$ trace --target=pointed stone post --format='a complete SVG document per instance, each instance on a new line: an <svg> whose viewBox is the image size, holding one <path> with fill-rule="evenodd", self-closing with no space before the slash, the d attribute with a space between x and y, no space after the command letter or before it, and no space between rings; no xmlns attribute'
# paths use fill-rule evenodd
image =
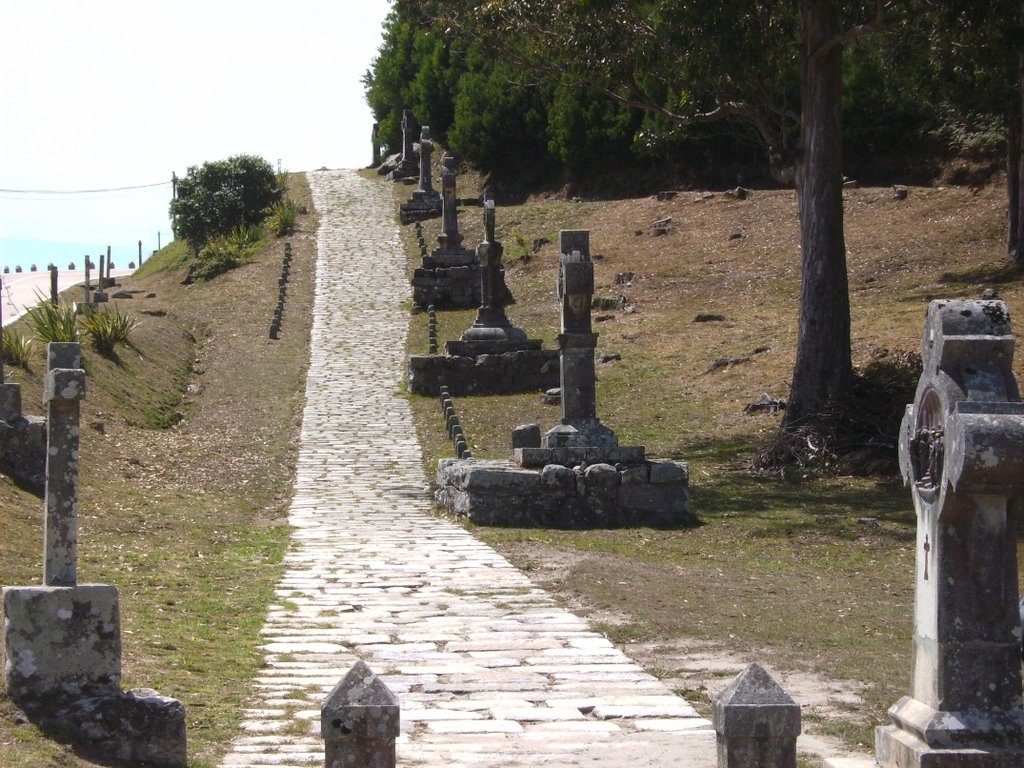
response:
<svg viewBox="0 0 1024 768"><path fill-rule="evenodd" d="M910 693L888 710L893 724L876 729L876 760L884 768L1007 768L1024 765L1024 722L1018 606L1017 522L1021 519L1024 488L1024 410L1011 367L1014 339L1006 305L998 301L933 301L929 307L922 347L924 367L913 405L907 406L900 432L899 452L902 475L911 489L918 520L917 533L913 651Z"/></svg>
<svg viewBox="0 0 1024 768"><path fill-rule="evenodd" d="M91 301L91 286L90 282L91 278L91 257L88 255L85 256L85 264L84 271L85 269L84 282L84 304L89 305Z"/></svg>
<svg viewBox="0 0 1024 768"><path fill-rule="evenodd" d="M325 768L395 768L396 762L395 740L399 734L399 705L396 698L363 661L358 660L340 683L332 690L321 709L321 733L325 741Z"/></svg>
<svg viewBox="0 0 1024 768"><path fill-rule="evenodd" d="M801 730L801 709L760 664L751 663L714 701L713 722L717 737L718 768L796 768L796 742Z"/></svg>
<svg viewBox="0 0 1024 768"><path fill-rule="evenodd" d="M50 278L50 298L51 302L54 306L58 306L59 302L58 283L59 274L56 265L51 264L49 268Z"/></svg>

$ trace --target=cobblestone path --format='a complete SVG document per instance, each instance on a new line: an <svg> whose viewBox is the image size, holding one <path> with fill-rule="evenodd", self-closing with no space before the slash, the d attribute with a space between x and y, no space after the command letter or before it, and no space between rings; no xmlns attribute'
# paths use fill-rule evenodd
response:
<svg viewBox="0 0 1024 768"><path fill-rule="evenodd" d="M401 766L588 766L634 768L714 766L714 735L707 720L532 583L495 552L460 528L433 516L408 404L396 394L402 371L408 285L388 187L348 171L310 173L314 203L321 215L311 358L296 485L289 516L294 533L285 573L263 630L266 665L255 681L255 701L222 766L323 766L323 747L319 735L319 708L324 697L358 658L364 659L400 699L402 728L397 757Z"/></svg>

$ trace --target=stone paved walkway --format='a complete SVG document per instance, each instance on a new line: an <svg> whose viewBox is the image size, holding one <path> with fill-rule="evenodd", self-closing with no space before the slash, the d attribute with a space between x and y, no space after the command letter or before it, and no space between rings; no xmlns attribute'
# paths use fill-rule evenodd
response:
<svg viewBox="0 0 1024 768"><path fill-rule="evenodd" d="M310 173L314 204L321 213L311 358L296 485L289 519L295 530L285 573L264 627L266 665L255 681L256 699L222 766L297 766L323 765L318 712L323 699L358 657L366 661L400 699L402 726L397 758L402 766L562 766L707 768L714 765L714 735L707 720L540 589L495 552L460 528L433 516L408 404L396 394L402 374L408 288L389 188L349 171Z"/></svg>

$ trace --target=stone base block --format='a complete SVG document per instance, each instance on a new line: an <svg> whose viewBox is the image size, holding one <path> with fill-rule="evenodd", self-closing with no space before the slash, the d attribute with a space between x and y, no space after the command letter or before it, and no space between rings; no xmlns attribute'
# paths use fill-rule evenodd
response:
<svg viewBox="0 0 1024 768"><path fill-rule="evenodd" d="M559 448L527 447L514 449L513 456L515 463L525 468L540 469L547 465L554 464L571 467L586 463L590 464L597 463L639 465L645 463L645 450L643 446L630 446L613 448L591 447L571 447ZM658 477L663 470L657 469L654 474ZM653 467L661 462L651 463ZM675 466L676 462L670 462Z"/></svg>
<svg viewBox="0 0 1024 768"><path fill-rule="evenodd" d="M557 385L559 378L559 355L557 350L530 349L500 354L481 355L477 357L447 356L410 356L408 368L409 392L432 396L439 395L441 386L447 386L450 394L455 397L478 395L511 394L545 390Z"/></svg>
<svg viewBox="0 0 1024 768"><path fill-rule="evenodd" d="M965 747L933 749L916 736L893 725L876 728L876 763L882 768L1019 768L1024 765L1024 748L1017 749L988 747L982 749Z"/></svg>
<svg viewBox="0 0 1024 768"><path fill-rule="evenodd" d="M436 194L432 196L416 191L410 200L399 205L399 218L402 225L439 217L442 213L441 197Z"/></svg>
<svg viewBox="0 0 1024 768"><path fill-rule="evenodd" d="M425 267L417 268L412 279L414 305L423 310L431 304L438 308L477 308L481 301L479 264L468 265L448 268L442 267L431 268Z"/></svg>
<svg viewBox="0 0 1024 768"><path fill-rule="evenodd" d="M126 692L117 691L108 695L65 699L56 704L47 702L43 709L28 710L28 714L39 727L58 741L73 743L83 757L102 764L150 766L154 768L187 768L186 709L180 701L163 696L150 689L137 689Z"/></svg>
<svg viewBox="0 0 1024 768"><path fill-rule="evenodd" d="M7 587L3 589L4 625L2 655L6 694L20 706L30 708L34 702L48 697L96 695L119 691L121 667L120 621L117 588L107 585L86 584L73 587Z"/></svg>
<svg viewBox="0 0 1024 768"><path fill-rule="evenodd" d="M539 470L523 468L509 462L466 459L449 459L438 462L436 500L439 505L480 525L574 529L631 527L637 526L676 527L697 523L696 518L689 512L688 473L686 464L675 462L646 462L630 467L598 463L573 467L552 463ZM670 463L677 469L675 481L653 482L650 475L666 479L668 474L659 467Z"/></svg>

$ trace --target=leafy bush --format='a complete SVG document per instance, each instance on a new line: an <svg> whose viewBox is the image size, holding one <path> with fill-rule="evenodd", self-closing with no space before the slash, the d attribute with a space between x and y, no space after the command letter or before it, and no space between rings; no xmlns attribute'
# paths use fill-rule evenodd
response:
<svg viewBox="0 0 1024 768"><path fill-rule="evenodd" d="M0 344L2 344L2 355L4 364L27 369L31 351L32 340L9 328L0 330Z"/></svg>
<svg viewBox="0 0 1024 768"><path fill-rule="evenodd" d="M76 313L76 305L64 303L55 306L50 300L44 298L41 294L37 294L39 301L37 305L27 310L25 320L37 338L45 342L78 342L80 337Z"/></svg>
<svg viewBox="0 0 1024 768"><path fill-rule="evenodd" d="M271 231L275 236L280 237L292 234L294 230L297 219L298 211L298 207L294 201L287 197L273 206L270 211L267 221L269 227Z"/></svg>
<svg viewBox="0 0 1024 768"><path fill-rule="evenodd" d="M190 166L185 177L178 180L176 198L169 204L175 238L186 240L195 254L215 238L228 235L238 226L256 226L264 218L266 210L281 199L282 193L277 176L268 161L253 155L237 155L226 160L204 163L202 167Z"/></svg>
<svg viewBox="0 0 1024 768"><path fill-rule="evenodd" d="M261 244L263 236L263 227L259 225L250 226L242 225L233 229L224 239L227 244L238 252L241 259L245 258Z"/></svg>
<svg viewBox="0 0 1024 768"><path fill-rule="evenodd" d="M136 319L129 315L121 315L116 306L112 312L108 309L97 310L90 308L86 309L82 319L82 326L89 337L95 349L101 354L108 356L113 355L116 344L127 340L131 332L138 324Z"/></svg>

